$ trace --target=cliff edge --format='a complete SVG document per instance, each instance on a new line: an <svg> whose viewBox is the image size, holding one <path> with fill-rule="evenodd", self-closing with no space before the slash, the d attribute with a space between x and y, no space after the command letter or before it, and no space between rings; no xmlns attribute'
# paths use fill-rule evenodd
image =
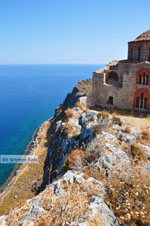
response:
<svg viewBox="0 0 150 226"><path fill-rule="evenodd" d="M149 133L150 122L149 118L135 118L124 113L100 111L89 109L87 102L91 95L91 89L92 85L91 80L79 81L79 82L70 94L68 94L63 104L57 108L54 116L51 120L46 134L47 143L47 154L44 162L43 181L36 191L36 196L10 209L9 213L0 217L0 225L5 226L18 226L32 226L61 225L84 226L89 225L93 226L97 225L104 226L131 225L135 225L146 226L150 225L150 181L148 178L150 171L150 131Z"/></svg>

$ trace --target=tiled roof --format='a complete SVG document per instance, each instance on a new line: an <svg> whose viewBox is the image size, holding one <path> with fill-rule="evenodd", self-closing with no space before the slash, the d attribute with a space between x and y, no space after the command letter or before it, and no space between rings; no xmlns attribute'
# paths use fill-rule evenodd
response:
<svg viewBox="0 0 150 226"><path fill-rule="evenodd" d="M136 42L137 41L141 41L150 40L150 30L148 30L146 31L137 37L134 41Z"/></svg>

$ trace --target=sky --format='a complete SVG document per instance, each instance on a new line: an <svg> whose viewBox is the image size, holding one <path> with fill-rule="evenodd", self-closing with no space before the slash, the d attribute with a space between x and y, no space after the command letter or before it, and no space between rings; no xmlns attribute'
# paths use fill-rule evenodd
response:
<svg viewBox="0 0 150 226"><path fill-rule="evenodd" d="M147 30L150 29L150 0L90 0L0 0L0 64L104 64L112 60L125 59L127 56L127 42L135 39L138 35Z"/></svg>

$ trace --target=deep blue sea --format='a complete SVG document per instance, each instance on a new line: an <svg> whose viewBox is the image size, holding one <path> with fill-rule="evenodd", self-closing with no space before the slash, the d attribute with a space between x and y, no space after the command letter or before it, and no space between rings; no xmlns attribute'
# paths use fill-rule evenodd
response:
<svg viewBox="0 0 150 226"><path fill-rule="evenodd" d="M28 144L32 137L34 130L42 123L46 120L50 118L54 113L54 109L61 103L62 103L68 92L71 92L77 81L83 79L92 78L92 71L99 69L103 65L12 65L8 65L6 66L0 66L0 155L5 154L23 154ZM2 185L9 176L14 166L15 165L9 164L0 164L0 185Z"/></svg>

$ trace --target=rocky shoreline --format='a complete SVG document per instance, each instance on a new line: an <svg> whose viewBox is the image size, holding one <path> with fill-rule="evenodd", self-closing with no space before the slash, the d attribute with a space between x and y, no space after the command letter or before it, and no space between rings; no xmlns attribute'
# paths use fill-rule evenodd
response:
<svg viewBox="0 0 150 226"><path fill-rule="evenodd" d="M72 92L68 93L62 105L58 106L58 108L56 108L54 117L52 117L47 121L52 121L50 120L56 117L57 119L57 113L69 107L73 107L78 99L83 96L91 95L91 87L92 83L91 79L86 79L88 80L82 80L78 81ZM23 168L25 164L23 163L19 164L16 164L10 175L3 185L1 186L0 187L0 197L7 191L13 182L15 178L18 174ZM27 155L33 154L32 153L36 146L35 145L35 141L37 137L42 129L45 122L43 122L33 133L31 141L28 144L26 149L25 150L24 154Z"/></svg>
<svg viewBox="0 0 150 226"><path fill-rule="evenodd" d="M10 175L3 185L1 186L0 187L0 198L3 194L3 193L7 191L13 182L15 178L22 169L26 163L20 163L16 164ZM31 155L36 146L36 145L35 141L39 134L39 133L42 129L45 122L43 122L33 133L31 141L29 142L25 150L24 155Z"/></svg>

